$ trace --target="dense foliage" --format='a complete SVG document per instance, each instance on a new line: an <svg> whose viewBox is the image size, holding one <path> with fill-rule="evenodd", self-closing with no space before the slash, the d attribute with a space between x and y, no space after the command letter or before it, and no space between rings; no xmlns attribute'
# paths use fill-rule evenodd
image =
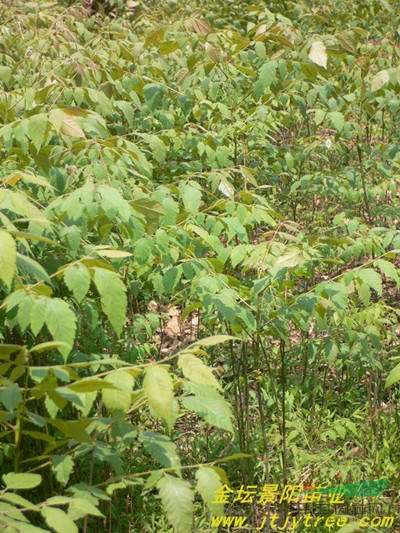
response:
<svg viewBox="0 0 400 533"><path fill-rule="evenodd" d="M393 512L398 504L399 472L399 309L400 34L394 1L265 2L121 2L58 2L2 2L0 14L0 463L3 476L0 497L0 527L9 532L146 531L211 531L210 514L223 514L223 506L214 502L216 490L225 484L234 486L270 483L319 483L388 478L387 499ZM248 505L246 511L258 525L257 509Z"/></svg>

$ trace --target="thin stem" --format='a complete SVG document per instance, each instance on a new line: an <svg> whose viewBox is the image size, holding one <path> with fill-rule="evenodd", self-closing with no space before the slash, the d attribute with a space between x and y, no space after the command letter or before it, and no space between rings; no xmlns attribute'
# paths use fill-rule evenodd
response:
<svg viewBox="0 0 400 533"><path fill-rule="evenodd" d="M361 177L363 192L365 208L367 213L368 222L370 223L371 221L371 213L370 208L367 191L366 184L366 179L364 166L360 142L357 145L357 151L360 169L360 173Z"/></svg>

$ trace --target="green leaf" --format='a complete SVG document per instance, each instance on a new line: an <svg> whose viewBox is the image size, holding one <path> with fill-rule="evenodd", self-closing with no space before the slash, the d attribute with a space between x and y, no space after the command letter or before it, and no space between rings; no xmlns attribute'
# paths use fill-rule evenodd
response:
<svg viewBox="0 0 400 533"><path fill-rule="evenodd" d="M120 482L108 484L106 489L106 493L111 496L115 491L122 489L126 489L126 488L128 485L128 483L124 481L120 481Z"/></svg>
<svg viewBox="0 0 400 533"><path fill-rule="evenodd" d="M195 383L202 385L208 385L219 389L221 388L218 382L213 374L211 369L205 365L201 359L190 353L180 353L178 361L179 367L181 368L184 375L186 377Z"/></svg>
<svg viewBox="0 0 400 533"><path fill-rule="evenodd" d="M17 320L18 320L21 329L24 333L30 322L30 318L31 312L33 305L33 299L28 296L22 300L19 305L18 308Z"/></svg>
<svg viewBox="0 0 400 533"><path fill-rule="evenodd" d="M11 344L0 344L0 354L4 355L6 354L8 355L13 353L17 351L20 351L23 347L23 346Z"/></svg>
<svg viewBox="0 0 400 533"><path fill-rule="evenodd" d="M9 493L2 493L1 498L2 502L3 500L8 502L13 503L22 507L31 507L35 505L30 501L22 497L18 494L16 494L11 492Z"/></svg>
<svg viewBox="0 0 400 533"><path fill-rule="evenodd" d="M146 220L147 224L147 233L150 234L154 232L157 229L160 218L164 215L166 211L164 207L159 203L149 199L144 198L140 199L134 200L131 204L133 208L144 216Z"/></svg>
<svg viewBox="0 0 400 533"><path fill-rule="evenodd" d="M164 143L160 138L155 135L146 135L146 139L147 139L150 145L150 147L153 153L153 156L157 162L161 164L165 161L166 155L166 147Z"/></svg>
<svg viewBox="0 0 400 533"><path fill-rule="evenodd" d="M91 444L92 442L87 432L86 433L86 428L88 421L87 419L79 420L63 421L55 418L47 419L48 423L52 425L58 429L67 436L79 442Z"/></svg>
<svg viewBox="0 0 400 533"><path fill-rule="evenodd" d="M116 387L115 389L104 389L102 392L102 398L106 407L111 410L120 410L125 413L129 411L131 404L132 391L134 384L134 378L130 373L122 369L118 369L113 371L105 377L105 382L110 383Z"/></svg>
<svg viewBox="0 0 400 533"><path fill-rule="evenodd" d="M327 61L328 57L327 55L326 48L323 42L319 41L316 41L312 43L309 55L310 60L316 64L325 68L327 67Z"/></svg>
<svg viewBox="0 0 400 533"><path fill-rule="evenodd" d="M181 268L175 267L173 267L168 269L165 273L163 277L163 285L166 293L168 293L172 291L176 286L181 278L182 272Z"/></svg>
<svg viewBox="0 0 400 533"><path fill-rule="evenodd" d="M357 290L359 294L361 300L365 306L366 308L369 304L371 299L371 292L370 288L367 284L363 283L357 287Z"/></svg>
<svg viewBox="0 0 400 533"><path fill-rule="evenodd" d="M172 379L167 369L164 365L152 365L147 369L143 384L143 388L151 408L155 416L163 419L166 423L169 429L171 429L174 423L174 405L173 384Z"/></svg>
<svg viewBox="0 0 400 533"><path fill-rule="evenodd" d="M81 393L92 392L101 390L106 389L114 389L116 386L113 384L109 383L104 379L98 378L92 377L94 378L84 378L77 381L73 383L68 385L68 388L76 392Z"/></svg>
<svg viewBox="0 0 400 533"><path fill-rule="evenodd" d="M165 467L170 468L180 467L181 463L177 452L176 445L165 435L148 431L145 431L140 434L140 438L147 452L151 454L155 460Z"/></svg>
<svg viewBox="0 0 400 533"><path fill-rule="evenodd" d="M20 389L17 383L9 383L4 390L1 391L0 395L0 399L3 404L8 411L14 411L22 400L22 397Z"/></svg>
<svg viewBox="0 0 400 533"><path fill-rule="evenodd" d="M270 85L274 81L276 72L277 65L277 61L271 61L264 63L260 69L259 74L259 79L262 81L264 88Z"/></svg>
<svg viewBox="0 0 400 533"><path fill-rule="evenodd" d="M330 118L331 122L335 128L338 132L339 134L343 129L345 124L345 120L343 114L340 112L335 111L333 112L328 113L328 117Z"/></svg>
<svg viewBox="0 0 400 533"><path fill-rule="evenodd" d="M47 298L46 297L35 299L33 305L30 316L30 328L35 337L37 336L43 326L45 322L46 316L46 312Z"/></svg>
<svg viewBox="0 0 400 533"><path fill-rule="evenodd" d="M137 262L142 266L147 264L150 256L151 250L151 244L147 238L142 238L137 240L135 244L134 251L134 255Z"/></svg>
<svg viewBox="0 0 400 533"><path fill-rule="evenodd" d="M322 123L322 122L325 118L326 114L326 111L320 109L316 109L315 112L315 118L314 116L315 123L317 126Z"/></svg>
<svg viewBox="0 0 400 533"><path fill-rule="evenodd" d="M78 303L82 301L86 295L89 289L91 280L89 270L83 264L79 264L68 267L64 272L64 280L68 288L73 294Z"/></svg>
<svg viewBox="0 0 400 533"><path fill-rule="evenodd" d="M233 433L233 429L231 420L232 416L229 404L225 400L216 390L211 387L196 384L192 382L187 382L184 387L194 395L182 398L182 402L185 408L196 413L202 417L205 421L214 426L227 431Z"/></svg>
<svg viewBox="0 0 400 533"><path fill-rule="evenodd" d="M28 135L32 141L35 147L37 152L39 152L44 141L46 133L48 118L46 113L34 115L29 118L28 127Z"/></svg>
<svg viewBox="0 0 400 533"><path fill-rule="evenodd" d="M42 476L38 474L28 473L9 473L2 476L2 480L6 486L7 490L25 490L32 489L36 487L41 484L42 480Z"/></svg>
<svg viewBox="0 0 400 533"><path fill-rule="evenodd" d="M74 467L74 462L69 455L65 455L61 456L55 456L51 458L52 470L55 474L57 481L61 484L65 486L67 484Z"/></svg>
<svg viewBox="0 0 400 533"><path fill-rule="evenodd" d="M91 515L101 517L105 517L98 508L92 503L87 499L75 497L70 501L70 507L72 511L72 507L73 508L77 509L85 515Z"/></svg>
<svg viewBox="0 0 400 533"><path fill-rule="evenodd" d="M229 340L239 340L238 338L233 336L227 335L216 335L214 336L207 337L203 339L201 339L196 341L193 345L208 346L213 346L217 344L219 344L223 342L227 342Z"/></svg>
<svg viewBox="0 0 400 533"><path fill-rule="evenodd" d="M382 294L382 280L380 275L374 270L370 268L360 269L356 274L357 278L361 280L373 289L380 295Z"/></svg>
<svg viewBox="0 0 400 533"><path fill-rule="evenodd" d="M302 264L302 249L288 245L282 255L280 255L274 265L273 270L275 272L283 268L290 268L298 266Z"/></svg>
<svg viewBox="0 0 400 533"><path fill-rule="evenodd" d="M236 460L249 458L253 457L249 454L241 453L236 453L218 460L218 462L228 462Z"/></svg>
<svg viewBox="0 0 400 533"><path fill-rule="evenodd" d="M394 367L389 374L385 382L385 388L387 388L400 381L400 363Z"/></svg>
<svg viewBox="0 0 400 533"><path fill-rule="evenodd" d="M106 269L95 267L93 269L95 284L100 295L102 307L109 320L117 334L119 336L126 321L127 299L125 293L127 289L117 274Z"/></svg>
<svg viewBox="0 0 400 533"><path fill-rule="evenodd" d="M132 103L124 101L115 101L114 104L115 107L121 110L125 118L131 127L134 119L134 109Z"/></svg>
<svg viewBox="0 0 400 533"><path fill-rule="evenodd" d="M74 313L66 302L58 298L48 298L46 302L46 325L54 340L64 342L68 347L59 347L58 349L65 359L71 351L75 337L76 327L76 317Z"/></svg>
<svg viewBox="0 0 400 533"><path fill-rule="evenodd" d="M1 65L0 68L0 79L3 83L7 83L11 80L12 74L12 70L10 67Z"/></svg>
<svg viewBox="0 0 400 533"><path fill-rule="evenodd" d="M107 185L101 185L96 188L101 198L101 205L105 212L109 218L113 218L117 216L128 222L132 214L132 210L130 204L126 201L122 195L117 189Z"/></svg>
<svg viewBox="0 0 400 533"><path fill-rule="evenodd" d="M179 478L166 474L158 481L157 485L164 509L170 522L171 522L177 533L190 533L192 529L193 503L194 495L189 483Z"/></svg>
<svg viewBox="0 0 400 533"><path fill-rule="evenodd" d="M8 524L16 524L22 528L28 521L24 514L11 504L0 501L0 519L3 519ZM10 530L14 533L16 530ZM2 533L5 531L1 529Z"/></svg>
<svg viewBox="0 0 400 533"><path fill-rule="evenodd" d="M233 268L234 268L241 262L246 258L246 245L238 245L240 246L236 246L232 249L230 257Z"/></svg>
<svg viewBox="0 0 400 533"><path fill-rule="evenodd" d="M17 265L18 269L29 274L35 281L44 281L50 285L52 285L52 282L44 268L36 261L27 256L25 256L17 252Z"/></svg>
<svg viewBox="0 0 400 533"><path fill-rule="evenodd" d="M79 533L78 527L64 511L60 509L51 507L48 507L41 510L41 513L49 527L50 527L57 533Z"/></svg>
<svg viewBox="0 0 400 533"><path fill-rule="evenodd" d="M70 497L62 496L52 496L46 500L46 504L50 506L59 505L64 505L70 503L71 499Z"/></svg>
<svg viewBox="0 0 400 533"><path fill-rule="evenodd" d="M143 89L143 93L148 106L152 111L162 104L164 93L162 86L154 83L148 83Z"/></svg>
<svg viewBox="0 0 400 533"><path fill-rule="evenodd" d="M184 204L185 210L192 214L194 214L198 212L202 197L202 193L195 182L190 181L180 189L180 195Z"/></svg>
<svg viewBox="0 0 400 533"><path fill-rule="evenodd" d="M0 229L0 278L7 286L10 290L13 277L15 272L16 266L16 259L17 255L15 242L12 236L6 231Z"/></svg>
<svg viewBox="0 0 400 533"><path fill-rule="evenodd" d="M196 488L212 514L218 516L223 516L224 512L224 505L221 503L214 503L216 491L221 488L223 484L220 477L214 468L210 467L201 467L196 471L197 486Z"/></svg>
<svg viewBox="0 0 400 533"><path fill-rule="evenodd" d="M263 64L259 72L259 77L257 81L254 85L254 94L257 99L261 96L268 86L269 87L274 81L276 76L277 62L273 60L274 61L269 61Z"/></svg>
<svg viewBox="0 0 400 533"><path fill-rule="evenodd" d="M377 266L383 273L385 275L389 278L396 282L398 285L399 283L399 278L398 269L390 262L384 259L379 259L374 262L374 266Z"/></svg>
<svg viewBox="0 0 400 533"><path fill-rule="evenodd" d="M266 52L266 48L264 44L258 41L255 44L255 50L259 58L264 59L266 59L267 55Z"/></svg>
<svg viewBox="0 0 400 533"><path fill-rule="evenodd" d="M152 473L147 480L144 486L142 491L142 495L143 495L153 489L153 488L159 480L164 474L163 474L162 470L157 470L152 472Z"/></svg>
<svg viewBox="0 0 400 533"><path fill-rule="evenodd" d="M95 401L97 396L97 392L93 391L92 392L80 393L79 394L80 399L82 404L83 404L83 408L82 406L77 405L77 407L80 411L81 412L83 417L87 417L89 414L93 406L94 401Z"/></svg>
<svg viewBox="0 0 400 533"><path fill-rule="evenodd" d="M30 353L51 351L53 349L63 347L67 348L69 345L66 343L59 341L49 341L47 342L41 343L35 346L29 350Z"/></svg>
<svg viewBox="0 0 400 533"><path fill-rule="evenodd" d="M18 531L20 533L49 533L49 529L43 529L33 525L25 522L21 525L21 522L7 518L7 522L3 521L0 523L6 524L10 527L12 527L16 529L14 530L10 530L10 533L14 533L14 531ZM9 533L6 529L5 532ZM12 516L15 516L14 512Z"/></svg>

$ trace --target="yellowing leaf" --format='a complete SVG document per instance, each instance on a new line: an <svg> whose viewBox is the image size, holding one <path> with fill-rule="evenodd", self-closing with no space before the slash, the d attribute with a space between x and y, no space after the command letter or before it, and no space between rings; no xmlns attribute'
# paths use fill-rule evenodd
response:
<svg viewBox="0 0 400 533"><path fill-rule="evenodd" d="M25 182L30 183L34 183L34 184L43 186L49 188L54 189L54 187L44 178L38 175L35 175L27 173L21 173L21 177Z"/></svg>
<svg viewBox="0 0 400 533"><path fill-rule="evenodd" d="M107 257L113 259L117 259L124 258L132 256L132 254L131 253L120 250L108 249L103 249L101 250L96 250L97 254L103 257Z"/></svg>
<svg viewBox="0 0 400 533"><path fill-rule="evenodd" d="M172 379L166 367L162 365L153 365L147 369L143 384L143 388L148 400L150 406L156 417L162 418L166 423L169 428L172 428L174 421L174 407L173 384Z"/></svg>
<svg viewBox="0 0 400 533"><path fill-rule="evenodd" d="M41 484L42 480L42 476L38 474L26 473L10 473L3 475L2 479L8 490L25 490L32 489L36 487Z"/></svg>
<svg viewBox="0 0 400 533"><path fill-rule="evenodd" d="M10 67L1 65L0 68L0 79L3 83L7 83L11 80L12 74L12 70Z"/></svg>
<svg viewBox="0 0 400 533"><path fill-rule="evenodd" d="M76 121L71 116L64 114L60 129L61 132L67 135L80 138L86 138L85 134L82 129Z"/></svg>
<svg viewBox="0 0 400 533"><path fill-rule="evenodd" d="M12 236L7 232L3 230L0 230L0 278L8 287L10 289L16 266L16 245L14 240Z"/></svg>
<svg viewBox="0 0 400 533"><path fill-rule="evenodd" d="M355 521L345 525L338 530L337 529L337 533L352 533L356 531L362 531L362 528L360 528L360 524L359 521Z"/></svg>
<svg viewBox="0 0 400 533"><path fill-rule="evenodd" d="M5 178L3 178L2 183L2 184L6 185L15 186L22 177L22 173L20 172L13 172L11 175Z"/></svg>
<svg viewBox="0 0 400 533"><path fill-rule="evenodd" d="M104 379L93 377L88 378L84 378L77 381L73 383L68 385L68 388L73 391L78 393L82 393L93 392L105 389L113 389L117 386L109 382Z"/></svg>
<svg viewBox="0 0 400 533"><path fill-rule="evenodd" d="M296 247L288 246L285 250L283 254L279 256L274 266L274 270L280 269L286 267L294 267L299 266L302 262L302 250Z"/></svg>
<svg viewBox="0 0 400 533"><path fill-rule="evenodd" d="M49 113L49 121L57 133L59 132L63 122L65 115L65 114L62 109L60 109L54 108L56 109L52 109Z"/></svg>
<svg viewBox="0 0 400 533"><path fill-rule="evenodd" d="M220 47L214 43L206 42L205 45L205 50L207 54L212 60L216 62L220 60L222 56L222 52Z"/></svg>
<svg viewBox="0 0 400 533"><path fill-rule="evenodd" d="M205 36L209 34L211 30L211 27L208 22L204 19L200 17L198 12L195 12L190 18L185 21L185 25L187 29L192 31L196 33L201 36Z"/></svg>
<svg viewBox="0 0 400 533"><path fill-rule="evenodd" d="M238 340L238 338L233 336L227 335L215 335L198 340L194 343L192 344L203 346L213 346L220 343L225 342L229 340Z"/></svg>
<svg viewBox="0 0 400 533"><path fill-rule="evenodd" d="M190 353L181 353L179 357L179 365L185 377L186 377L192 381L201 385L207 385L212 386L216 388L220 388L219 384L212 372L211 368L206 366L201 359Z"/></svg>
<svg viewBox="0 0 400 533"><path fill-rule="evenodd" d="M371 82L371 88L373 92L374 92L380 89L389 82L389 78L390 79L388 70L383 70L379 72L373 77L373 78Z"/></svg>
<svg viewBox="0 0 400 533"><path fill-rule="evenodd" d="M115 389L104 389L102 392L103 401L106 407L111 410L119 410L125 413L128 412L131 405L131 400L132 390L134 383L134 379L132 375L122 369L120 369L112 372L106 376L105 381L115 386Z"/></svg>
<svg viewBox="0 0 400 533"><path fill-rule="evenodd" d="M211 467L201 467L196 471L197 488L202 498L207 505L212 514L218 516L223 516L224 511L224 507L222 503L214 503L216 491L221 488L223 484L220 477L215 469Z"/></svg>
<svg viewBox="0 0 400 533"><path fill-rule="evenodd" d="M328 57L327 55L326 48L323 42L319 41L316 41L312 43L309 55L310 60L316 64L325 68L327 67L327 61Z"/></svg>

